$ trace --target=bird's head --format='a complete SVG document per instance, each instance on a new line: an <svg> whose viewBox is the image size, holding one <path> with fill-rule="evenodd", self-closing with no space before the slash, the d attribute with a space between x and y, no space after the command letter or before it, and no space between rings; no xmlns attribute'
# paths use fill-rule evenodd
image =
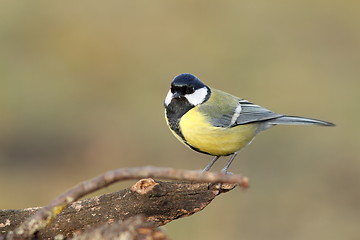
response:
<svg viewBox="0 0 360 240"><path fill-rule="evenodd" d="M173 101L185 101L191 105L194 106L198 105L204 102L209 98L210 94L210 88L203 83L195 76L186 72L175 77L171 84L171 87L166 97L165 102L165 106L167 106Z"/></svg>

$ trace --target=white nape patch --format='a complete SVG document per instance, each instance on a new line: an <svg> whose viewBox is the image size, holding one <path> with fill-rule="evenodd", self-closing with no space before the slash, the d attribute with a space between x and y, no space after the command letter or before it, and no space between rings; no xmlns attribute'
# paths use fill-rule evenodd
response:
<svg viewBox="0 0 360 240"><path fill-rule="evenodd" d="M186 94L185 97L188 101L188 102L194 106L198 105L204 102L206 97L208 93L208 89L205 87L198 89L193 93L191 94Z"/></svg>
<svg viewBox="0 0 360 240"><path fill-rule="evenodd" d="M168 106L171 102L173 95L171 91L170 89L165 99L165 105Z"/></svg>
<svg viewBox="0 0 360 240"><path fill-rule="evenodd" d="M235 110L230 123L230 126L234 124L235 124L236 121L238 117L239 117L242 110L241 104L239 103Z"/></svg>

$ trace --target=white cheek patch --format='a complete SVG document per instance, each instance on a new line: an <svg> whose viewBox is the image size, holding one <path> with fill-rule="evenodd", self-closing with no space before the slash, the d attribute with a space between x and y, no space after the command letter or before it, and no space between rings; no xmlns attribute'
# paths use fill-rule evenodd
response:
<svg viewBox="0 0 360 240"><path fill-rule="evenodd" d="M169 90L167 95L165 99L165 105L168 106L171 102L173 95L171 91L172 90Z"/></svg>
<svg viewBox="0 0 360 240"><path fill-rule="evenodd" d="M205 87L198 89L193 93L191 94L186 94L185 97L188 101L188 102L194 106L198 105L204 102L206 97L208 93L208 89Z"/></svg>

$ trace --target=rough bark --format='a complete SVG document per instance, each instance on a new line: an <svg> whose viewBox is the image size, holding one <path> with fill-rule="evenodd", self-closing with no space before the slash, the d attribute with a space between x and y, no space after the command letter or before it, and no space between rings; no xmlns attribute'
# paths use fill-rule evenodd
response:
<svg viewBox="0 0 360 240"><path fill-rule="evenodd" d="M109 224L104 224L96 229L91 229L73 237L72 240L96 240L113 239L136 240L167 240L169 239L164 232L163 232L158 228L154 227L151 223L147 222L145 218L141 216L136 216L127 219L124 221L119 220L119 221Z"/></svg>
<svg viewBox="0 0 360 240"><path fill-rule="evenodd" d="M86 239L80 237L87 232L92 231L90 235L106 236L102 234L120 234L119 229L134 237L129 239L166 239L166 236L155 228L178 218L189 216L203 209L218 195L234 188L237 184L223 184L220 190L219 184L184 182L167 182L155 181L150 178L148 179L142 179L130 188L107 194L87 199L74 202L66 207L59 199L63 197L66 199L70 196L65 194L54 200L58 205L50 204L51 208L33 208L18 210L0 210L0 231L7 234L0 236L0 239L20 239L27 238L31 239L35 233L37 238L44 239L51 239L57 236L59 240L63 237L69 238L75 236L79 239ZM17 232L26 222L31 226L36 226L37 231L26 235L21 232ZM225 179L229 182L236 182L234 179L243 179L235 175L233 180L227 175ZM141 238L139 234L149 234L146 238ZM245 177L243 182L237 182L240 184L247 184ZM55 216L57 217L52 221L49 220ZM75 197L67 201L76 200ZM72 192L75 188L66 192ZM218 177L224 176L214 174ZM105 185L108 183L100 181ZM218 178L212 181L217 182ZM150 236L160 238L150 238ZM42 212L46 214L41 215Z"/></svg>

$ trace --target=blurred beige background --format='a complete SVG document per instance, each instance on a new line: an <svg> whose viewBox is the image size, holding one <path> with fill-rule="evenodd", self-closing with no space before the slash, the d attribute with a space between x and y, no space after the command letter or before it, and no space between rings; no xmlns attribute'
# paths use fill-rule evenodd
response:
<svg viewBox="0 0 360 240"><path fill-rule="evenodd" d="M21 208L45 205L56 196L79 182L116 168L150 165L188 169L202 169L211 157L191 151L178 142L167 128L163 114L163 101L173 76L185 72L193 73L209 85L242 97L278 112L313 117L337 123L337 128L279 126L262 134L240 154L230 170L248 176L252 187L246 191L233 191L218 198L202 212L191 217L174 221L165 227L172 239L357 239L360 235L360 150L359 146L360 32L359 1L275 1L257 0L252 1L78 1L74 2L34 1L0 1L0 208L5 209ZM98 194L129 186L131 181L108 188ZM221 169L225 163L225 158L216 164L214 170Z"/></svg>

